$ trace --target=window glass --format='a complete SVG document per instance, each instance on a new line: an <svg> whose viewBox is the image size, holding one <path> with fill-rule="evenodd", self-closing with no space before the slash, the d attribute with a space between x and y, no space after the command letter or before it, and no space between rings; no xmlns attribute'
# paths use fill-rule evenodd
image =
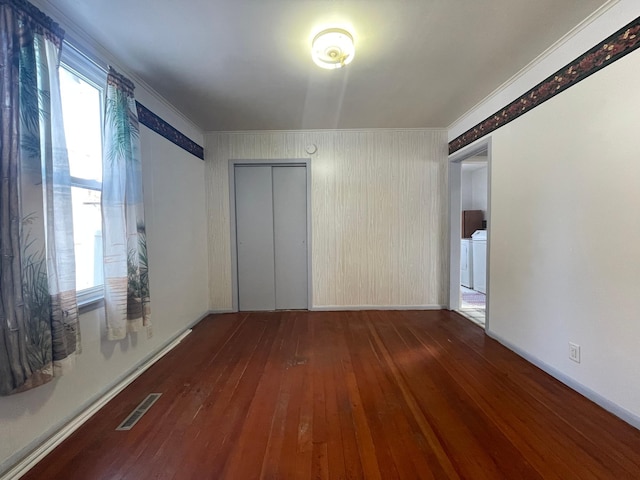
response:
<svg viewBox="0 0 640 480"><path fill-rule="evenodd" d="M103 280L102 237L101 232L102 224L100 203L101 193L102 167L102 89L89 82L70 68L63 64L60 69L60 85L64 126L72 181L72 196L74 241L76 265L76 287L81 304L82 294L102 288Z"/></svg>
<svg viewBox="0 0 640 480"><path fill-rule="evenodd" d="M76 267L76 290L83 290L103 284L103 271L100 199L101 195L100 191L76 187L72 187L73 220Z"/></svg>
<svg viewBox="0 0 640 480"><path fill-rule="evenodd" d="M63 116L65 128L65 135L68 152L71 177L101 182L102 175L101 97L103 92L64 67L60 69L60 84L62 99Z"/></svg>

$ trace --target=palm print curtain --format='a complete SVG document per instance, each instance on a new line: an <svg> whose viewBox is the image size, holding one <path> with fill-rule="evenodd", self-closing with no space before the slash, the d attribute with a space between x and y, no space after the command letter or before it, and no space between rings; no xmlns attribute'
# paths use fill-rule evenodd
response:
<svg viewBox="0 0 640 480"><path fill-rule="evenodd" d="M105 121L105 142L103 166L102 205L104 254L105 300L108 339L113 340L123 339L129 332L137 332L150 322L148 269L144 215L139 135L139 126L134 95L134 84L111 68L108 75Z"/></svg>
<svg viewBox="0 0 640 480"><path fill-rule="evenodd" d="M20 392L41 385L71 366L80 347L75 285L75 271L69 167L63 130L58 77L58 65L63 33L56 24L25 0L0 0L0 94L2 101L0 154L1 158L0 185L0 395Z"/></svg>

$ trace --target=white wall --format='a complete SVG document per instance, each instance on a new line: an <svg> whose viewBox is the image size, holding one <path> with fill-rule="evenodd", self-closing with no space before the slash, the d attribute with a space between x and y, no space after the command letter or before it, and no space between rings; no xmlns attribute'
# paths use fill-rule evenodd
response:
<svg viewBox="0 0 640 480"><path fill-rule="evenodd" d="M495 132L492 136L490 291L490 333L532 358L545 364L559 376L578 386L631 422L640 425L640 385L638 379L640 326L637 303L640 296L640 249L638 245L640 237L640 169L637 107L640 103L640 51L636 51ZM580 344L582 351L582 363L578 364L568 360L568 341Z"/></svg>
<svg viewBox="0 0 640 480"><path fill-rule="evenodd" d="M636 379L640 356L636 343L640 333L635 304L640 295L640 278L635 270L640 263L640 251L634 248L640 235L640 222L637 212L639 179L637 119L633 109L640 99L636 79L640 70L640 52L636 51L498 130L492 134L490 277L488 333L626 420L640 428L640 386ZM449 127L448 139L454 139L640 15L640 3L635 0L608 1L604 9L565 37L560 43ZM582 362L578 365L568 359L568 341L582 345Z"/></svg>
<svg viewBox="0 0 640 480"><path fill-rule="evenodd" d="M185 152L142 125L141 134L144 190L147 230L153 337L149 339L144 331L119 342L108 342L102 310L93 311L81 316L82 354L78 357L74 371L44 386L16 395L0 398L0 473L9 467L103 393L145 359L150 356L208 311L208 306L204 178L204 162ZM114 419L114 424L122 419Z"/></svg>
<svg viewBox="0 0 640 480"><path fill-rule="evenodd" d="M461 210L482 210L486 215L488 199L487 194L488 168L486 165L480 166L463 162L462 166L461 181Z"/></svg>
<svg viewBox="0 0 640 480"><path fill-rule="evenodd" d="M8 397L0 397L0 474L11 466L104 393L122 378L208 311L208 283L205 196L204 185L205 163L141 125L141 139L144 197L147 231L153 335L149 340L145 331L129 336L126 340L115 342L107 341L103 311L97 310L81 315L82 354L78 356L75 369L70 373L36 389ZM138 83L135 96L146 106L198 143L203 144L202 132L156 95ZM121 419L114 419L114 427Z"/></svg>
<svg viewBox="0 0 640 480"><path fill-rule="evenodd" d="M208 278L207 235L204 180L205 163L144 126L141 138L143 157L143 174L150 268L150 282L154 336L159 337L154 348L161 345L198 319L208 311Z"/></svg>
<svg viewBox="0 0 640 480"><path fill-rule="evenodd" d="M485 166L471 172L471 189L472 197L471 201L472 209L484 211L486 217L488 198L488 191L487 187L488 177L488 170L487 166Z"/></svg>
<svg viewBox="0 0 640 480"><path fill-rule="evenodd" d="M473 190L472 175L472 171L463 168L461 175L461 210L473 210Z"/></svg>
<svg viewBox="0 0 640 480"><path fill-rule="evenodd" d="M232 309L228 167L228 159L255 159L312 158L312 237L313 307L382 306L437 306L445 304L448 293L446 134L444 130L365 130L361 131L318 131L211 133L206 135L207 165L207 204L209 220L211 305L214 310ZM318 152L310 156L304 151L307 144L317 144Z"/></svg>

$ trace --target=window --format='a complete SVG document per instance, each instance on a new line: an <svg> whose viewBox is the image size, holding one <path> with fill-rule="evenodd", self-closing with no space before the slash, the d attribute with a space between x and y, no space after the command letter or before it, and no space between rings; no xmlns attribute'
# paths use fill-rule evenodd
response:
<svg viewBox="0 0 640 480"><path fill-rule="evenodd" d="M72 185L72 199L74 240L76 267L76 286L79 305L92 302L103 297L102 223L100 202L102 182L102 129L103 107L103 88L96 75L100 75L99 71L76 52L69 58L64 57L59 71L63 118Z"/></svg>

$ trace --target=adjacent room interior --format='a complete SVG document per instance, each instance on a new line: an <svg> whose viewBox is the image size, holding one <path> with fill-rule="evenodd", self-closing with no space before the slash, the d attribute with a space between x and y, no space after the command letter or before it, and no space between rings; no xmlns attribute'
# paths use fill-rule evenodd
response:
<svg viewBox="0 0 640 480"><path fill-rule="evenodd" d="M488 208L488 151L480 153L462 161L461 170L461 227L462 231L460 253L460 294L461 298L459 312L480 326L484 327L486 323L487 285L487 227L489 215Z"/></svg>
<svg viewBox="0 0 640 480"><path fill-rule="evenodd" d="M639 161L637 107L640 103L640 4L637 0L366 2L346 0L168 2L109 0L0 0L2 123L0 203L0 479L195 478L507 478L637 478L640 467L640 357L636 299L640 293Z"/></svg>

